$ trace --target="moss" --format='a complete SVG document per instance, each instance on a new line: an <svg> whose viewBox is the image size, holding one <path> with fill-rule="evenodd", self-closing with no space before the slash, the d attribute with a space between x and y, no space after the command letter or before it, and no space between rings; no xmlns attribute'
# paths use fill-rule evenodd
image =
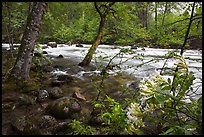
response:
<svg viewBox="0 0 204 137"><path fill-rule="evenodd" d="M6 92L10 91L25 92L29 92L39 90L41 85L39 84L41 83L37 82L32 79L28 80L20 80L13 78L11 79L10 79L2 83L2 90Z"/></svg>

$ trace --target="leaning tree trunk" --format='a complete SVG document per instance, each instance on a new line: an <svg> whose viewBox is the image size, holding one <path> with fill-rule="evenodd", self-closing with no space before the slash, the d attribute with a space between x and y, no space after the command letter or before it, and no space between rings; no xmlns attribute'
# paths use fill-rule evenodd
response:
<svg viewBox="0 0 204 137"><path fill-rule="evenodd" d="M20 47L19 48L18 54L14 67L12 68L11 75L9 76L14 76L15 78L22 79L29 79L29 74L32 61L34 48L37 37L39 34L39 30L42 18L43 15L47 7L47 2L34 2L33 5L32 9L28 16L27 21L26 27L24 32Z"/></svg>
<svg viewBox="0 0 204 137"><path fill-rule="evenodd" d="M106 17L108 13L112 10L111 7L114 3L115 2L111 2L106 5L107 4L100 4L102 5L98 6L95 1L94 4L94 5L96 9L100 16L100 24L97 36L94 42L89 50L87 54L83 60L83 61L78 64L78 65L83 67L84 66L88 66L90 63L92 59L94 52L95 54L96 49L100 43L101 40L104 35L104 30ZM103 10L99 9L101 8L105 8Z"/></svg>
<svg viewBox="0 0 204 137"><path fill-rule="evenodd" d="M100 43L101 40L103 36L104 31L103 33L105 23L105 19L103 18L101 18L100 25L97 37L96 38L96 39L89 50L85 57L81 63L79 63L79 66L85 66L89 65L92 59L93 55L95 52L97 48Z"/></svg>

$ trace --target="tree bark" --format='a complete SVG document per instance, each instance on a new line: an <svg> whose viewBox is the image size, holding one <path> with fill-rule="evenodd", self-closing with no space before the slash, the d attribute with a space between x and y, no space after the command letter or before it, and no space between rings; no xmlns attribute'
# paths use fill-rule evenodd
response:
<svg viewBox="0 0 204 137"><path fill-rule="evenodd" d="M83 67L84 66L88 66L90 63L97 48L100 43L101 40L104 35L105 22L107 14L108 14L111 9L111 6L115 3L113 2L112 2L107 5L105 5L101 4L99 8L97 4L95 3L97 2L94 2L94 6L95 6L97 12L99 13L100 17L100 24L97 36L94 42L86 55L82 62L81 61L78 65ZM105 11L104 9L103 12L99 9L103 7L104 7Z"/></svg>
<svg viewBox="0 0 204 137"><path fill-rule="evenodd" d="M185 46L187 41L190 30L191 25L193 20L193 15L195 6L195 2L194 1L192 8L191 15L188 27L186 33L183 45L182 44L180 55L182 55L184 51Z"/></svg>
<svg viewBox="0 0 204 137"><path fill-rule="evenodd" d="M32 61L34 48L37 37L39 34L39 30L42 18L43 15L47 7L47 2L34 2L33 5L32 9L30 13L27 18L27 22L26 26L18 53L16 61L14 66L12 69L10 76L12 76L19 79L23 79L25 80L29 79L29 74Z"/></svg>
<svg viewBox="0 0 204 137"><path fill-rule="evenodd" d="M157 2L155 2L155 29L157 32Z"/></svg>
<svg viewBox="0 0 204 137"><path fill-rule="evenodd" d="M155 36L155 37L156 42L158 38L157 25L157 2L155 2L155 33L156 31Z"/></svg>
<svg viewBox="0 0 204 137"><path fill-rule="evenodd" d="M162 27L164 24L165 18L168 6L168 2L166 2L165 7L165 9L162 21Z"/></svg>

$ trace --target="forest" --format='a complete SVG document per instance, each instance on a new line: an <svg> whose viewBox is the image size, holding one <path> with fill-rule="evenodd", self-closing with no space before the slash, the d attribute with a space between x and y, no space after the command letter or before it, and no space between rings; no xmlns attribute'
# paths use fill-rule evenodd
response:
<svg viewBox="0 0 204 137"><path fill-rule="evenodd" d="M2 2L2 135L9 135L202 135L202 2Z"/></svg>

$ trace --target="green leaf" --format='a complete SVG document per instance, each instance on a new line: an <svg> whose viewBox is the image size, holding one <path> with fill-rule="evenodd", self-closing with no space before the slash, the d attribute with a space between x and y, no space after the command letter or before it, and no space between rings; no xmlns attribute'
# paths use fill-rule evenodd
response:
<svg viewBox="0 0 204 137"><path fill-rule="evenodd" d="M169 77L167 80L170 85L171 83L171 79Z"/></svg>
<svg viewBox="0 0 204 137"><path fill-rule="evenodd" d="M160 135L167 135L175 130L172 128L169 129Z"/></svg>
<svg viewBox="0 0 204 137"><path fill-rule="evenodd" d="M170 85L168 85L164 87L160 90L169 90L173 87Z"/></svg>
<svg viewBox="0 0 204 137"><path fill-rule="evenodd" d="M103 107L103 104L99 103L95 104L94 103L94 107L99 108Z"/></svg>
<svg viewBox="0 0 204 137"><path fill-rule="evenodd" d="M158 95L155 95L156 100L163 106L164 104L165 99L166 100L165 96L160 94L156 94Z"/></svg>

